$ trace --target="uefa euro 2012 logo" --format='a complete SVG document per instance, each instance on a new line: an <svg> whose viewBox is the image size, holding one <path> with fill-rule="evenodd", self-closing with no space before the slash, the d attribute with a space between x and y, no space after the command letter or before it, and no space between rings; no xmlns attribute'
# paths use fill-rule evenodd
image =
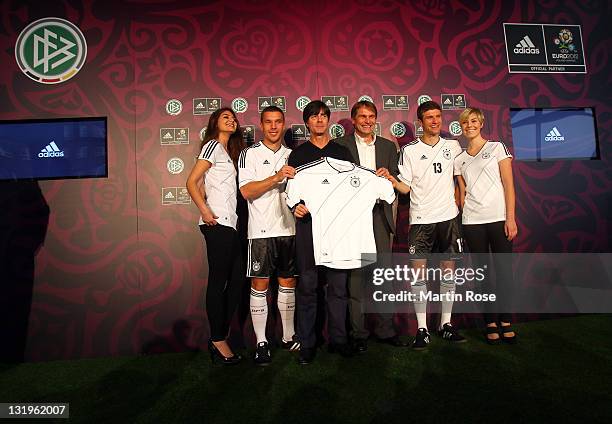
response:
<svg viewBox="0 0 612 424"><path fill-rule="evenodd" d="M558 37L554 38L553 42L561 49L566 49L570 51L575 51L576 47L572 42L573 40L573 36L571 32L567 29L563 29L559 32Z"/></svg>

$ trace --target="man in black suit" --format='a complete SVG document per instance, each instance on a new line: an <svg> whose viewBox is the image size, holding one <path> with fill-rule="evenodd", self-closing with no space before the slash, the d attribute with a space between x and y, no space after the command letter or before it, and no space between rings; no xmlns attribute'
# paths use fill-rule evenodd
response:
<svg viewBox="0 0 612 424"><path fill-rule="evenodd" d="M376 135L375 130L377 114L377 108L371 101L359 101L352 106L351 117L355 133L332 141L346 147L351 154L354 163L364 167L377 170L377 175L385 177L389 174L395 176L399 175L397 146L392 141ZM355 349L359 352L365 352L367 348L367 339L370 334L365 325L365 317L363 311L363 300L367 293L366 288L370 287L370 282L362 280L362 276L367 274L359 269L351 271L349 279L349 311L352 330L351 334ZM395 223L393 217L392 205L385 202L376 203L373 212L374 234L379 262L371 268L385 266L380 261L382 255L389 256L391 252L391 234L395 232ZM399 348L407 345L398 336L394 328L392 314L378 314L374 333L380 342L386 343Z"/></svg>

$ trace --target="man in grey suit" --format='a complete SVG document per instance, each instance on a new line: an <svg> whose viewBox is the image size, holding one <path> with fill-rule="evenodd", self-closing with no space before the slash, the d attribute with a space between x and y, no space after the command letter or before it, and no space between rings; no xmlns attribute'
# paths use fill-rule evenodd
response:
<svg viewBox="0 0 612 424"><path fill-rule="evenodd" d="M385 138L376 136L375 132L377 109L373 103L368 101L359 101L352 106L351 117L355 132L353 134L339 138L333 141L347 148L351 154L354 163L364 167L376 170L377 175L385 177L390 174L396 177L399 173L398 166L398 152L395 143ZM371 335L365 325L365 317L363 311L363 300L367 293L366 288L371 286L369 281L362 281L363 270L352 270L349 279L349 311L352 330L351 334L355 349L359 352L365 352L367 348L367 338ZM381 255L388 256L391 252L391 234L395 232L395 223L393 217L392 205L385 202L381 202L376 204L373 210L373 219L374 233L379 263L372 265L371 268L383 266L380 262ZM392 314L378 314L374 333L379 341L397 347L408 346L398 336L394 328Z"/></svg>

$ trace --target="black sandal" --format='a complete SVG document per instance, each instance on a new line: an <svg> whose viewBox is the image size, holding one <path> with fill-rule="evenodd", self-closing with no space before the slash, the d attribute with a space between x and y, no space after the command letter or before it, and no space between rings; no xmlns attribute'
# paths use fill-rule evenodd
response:
<svg viewBox="0 0 612 424"><path fill-rule="evenodd" d="M516 344L517 342L517 338L516 333L512 327L511 323L510 325L504 326L505 325L500 325L501 340L502 340L506 343L511 344ZM514 333L514 335L512 336L507 336L505 335L509 333Z"/></svg>
<svg viewBox="0 0 612 424"><path fill-rule="evenodd" d="M497 326L494 327L490 326L486 326L485 338L487 343L490 345L497 345L501 343L502 338L501 336L496 339L492 339L488 337L488 335L493 334L499 334L499 327Z"/></svg>

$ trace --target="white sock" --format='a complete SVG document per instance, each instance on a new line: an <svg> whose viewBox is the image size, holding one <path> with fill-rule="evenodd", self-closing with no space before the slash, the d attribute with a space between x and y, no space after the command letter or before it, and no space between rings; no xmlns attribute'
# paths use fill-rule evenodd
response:
<svg viewBox="0 0 612 424"><path fill-rule="evenodd" d="M284 287L279 285L278 290L278 297L277 302L283 329L283 341L291 341L295 333L294 324L295 302L295 288Z"/></svg>
<svg viewBox="0 0 612 424"><path fill-rule="evenodd" d="M451 322L451 315L453 304L453 300L446 300L444 296L448 294L451 299L455 292L456 285L453 278L447 279L443 275L440 285L440 295L442 296L441 307L441 316L440 329L442 329L443 325Z"/></svg>
<svg viewBox="0 0 612 424"><path fill-rule="evenodd" d="M257 341L257 343L267 341L266 336L266 328L268 312L267 295L267 289L263 291L258 291L251 287L250 298L250 310L253 326Z"/></svg>
<svg viewBox="0 0 612 424"><path fill-rule="evenodd" d="M415 281L411 288L411 292L415 295L415 301L413 302L417 321L418 329L423 328L427 329L427 318L426 313L427 305L427 301L425 298L427 291L427 281Z"/></svg>

